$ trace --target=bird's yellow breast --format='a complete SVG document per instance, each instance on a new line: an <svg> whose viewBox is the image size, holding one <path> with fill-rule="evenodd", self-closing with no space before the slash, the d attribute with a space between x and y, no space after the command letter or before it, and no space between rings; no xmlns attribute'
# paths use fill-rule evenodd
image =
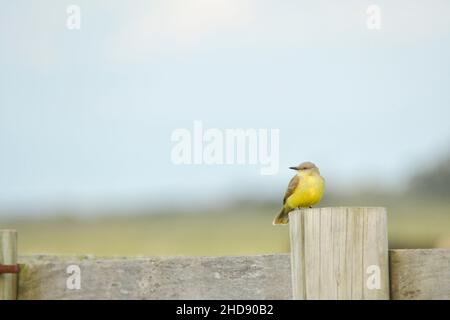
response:
<svg viewBox="0 0 450 320"><path fill-rule="evenodd" d="M303 207L308 207L318 203L321 199L324 193L325 186L323 177L319 175L312 175L310 176L302 176L296 188L292 194L286 199L286 203L290 208Z"/></svg>

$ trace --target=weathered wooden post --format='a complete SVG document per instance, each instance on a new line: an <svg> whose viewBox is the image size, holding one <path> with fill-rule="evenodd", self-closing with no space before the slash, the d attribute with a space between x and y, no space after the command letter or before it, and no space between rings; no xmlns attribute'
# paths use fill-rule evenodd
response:
<svg viewBox="0 0 450 320"><path fill-rule="evenodd" d="M298 209L289 214L290 224L291 259L293 299L389 299L388 249L387 240L387 218L386 209L381 207L353 208L338 207L330 208Z"/></svg>
<svg viewBox="0 0 450 320"><path fill-rule="evenodd" d="M18 271L17 260L17 232L14 230L0 230L0 300L15 300L17 297L17 275Z"/></svg>

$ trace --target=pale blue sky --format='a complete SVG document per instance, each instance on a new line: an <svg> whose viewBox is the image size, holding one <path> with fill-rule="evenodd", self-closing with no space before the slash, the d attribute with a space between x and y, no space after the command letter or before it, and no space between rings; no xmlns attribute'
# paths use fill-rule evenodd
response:
<svg viewBox="0 0 450 320"><path fill-rule="evenodd" d="M108 204L126 205L159 204L173 193L181 203L207 202L223 191L230 197L255 187L264 197L283 192L291 173L286 167L305 160L317 162L331 187L342 190L365 181L388 187L400 186L421 159L430 165L450 149L450 1L315 1L197 0L133 1L133 7L126 1L2 1L0 15L0 208L45 207L69 204L77 208L91 208ZM170 162L171 132L177 128L192 128L193 120L201 120L207 128L280 128L280 173L275 176L260 176L258 166L175 166ZM369 4L379 4L382 14L382 28L378 31L367 30L365 10ZM71 3L81 7L81 31L70 31L65 28L66 8Z"/></svg>

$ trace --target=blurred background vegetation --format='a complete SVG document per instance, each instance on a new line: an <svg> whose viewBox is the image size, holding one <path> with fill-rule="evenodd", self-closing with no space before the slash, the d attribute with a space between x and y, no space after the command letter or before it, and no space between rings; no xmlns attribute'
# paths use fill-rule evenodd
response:
<svg viewBox="0 0 450 320"><path fill-rule="evenodd" d="M32 253L84 254L89 253L106 256L117 255L229 255L289 252L288 227L275 227L270 223L281 204L277 201L264 201L243 195L241 198L228 206L217 209L206 208L194 210L169 209L141 210L137 212L121 212L111 215L106 212L93 218L78 218L69 212L63 215L59 212L58 218L50 216L37 218L11 219L2 223L2 228L16 228L20 235L19 250L21 254ZM450 247L450 156L411 177L406 190L386 193L375 188L368 187L352 194L341 193L337 190L328 190L320 206L386 206L388 210L389 244L390 248L415 248ZM281 197L283 190L277 190Z"/></svg>

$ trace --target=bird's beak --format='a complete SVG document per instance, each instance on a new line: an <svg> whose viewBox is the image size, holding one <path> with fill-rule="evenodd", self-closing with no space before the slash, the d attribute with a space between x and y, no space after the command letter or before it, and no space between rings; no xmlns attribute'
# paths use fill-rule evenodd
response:
<svg viewBox="0 0 450 320"><path fill-rule="evenodd" d="M298 170L298 167L289 167L289 169L296 170Z"/></svg>

